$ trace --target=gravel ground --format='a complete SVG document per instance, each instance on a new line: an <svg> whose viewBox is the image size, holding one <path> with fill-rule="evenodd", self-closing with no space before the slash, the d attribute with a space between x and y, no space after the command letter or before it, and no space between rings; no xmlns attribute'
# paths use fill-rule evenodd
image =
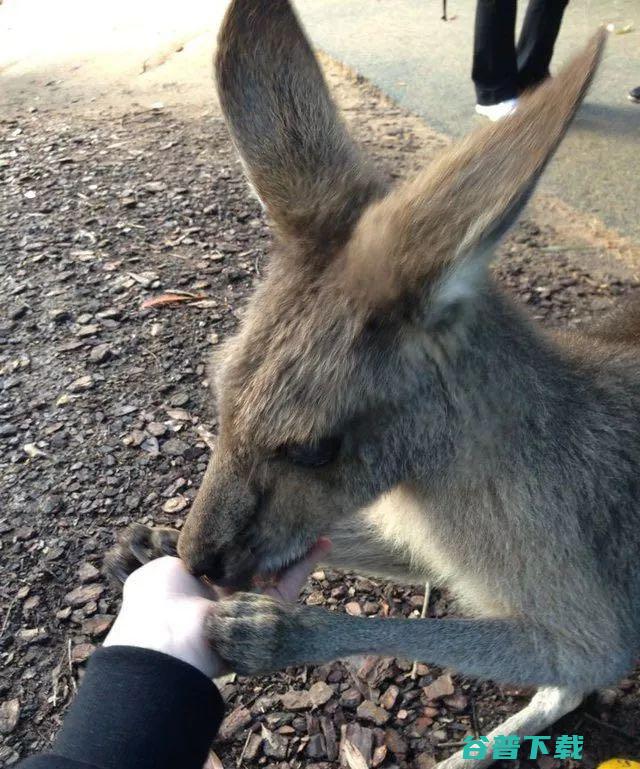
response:
<svg viewBox="0 0 640 769"><path fill-rule="evenodd" d="M86 111L24 106L0 121L0 281L0 469L2 476L0 515L1 582L0 587L0 766L12 766L20 757L45 748L58 727L92 650L110 627L120 599L100 574L102 557L120 530L132 521L181 527L206 465L208 435L216 432L216 410L205 381L208 353L234 328L268 251L269 234L258 204L249 196L217 107L94 108ZM471 681L422 663L412 676L412 661L364 659L294 670L257 680L237 678L222 687L230 710L215 750L225 767L356 767L348 745L356 745L368 766L426 769L453 750L465 734L485 733L525 703L530 692ZM496 274L541 323L558 327L590 322L637 288L632 247L548 199L540 200L506 243ZM331 80L360 138L397 177L417 166L447 142L340 67L324 59ZM505 762L503 766L590 767L613 755L639 756L640 680L637 673L557 724L552 734L584 734L586 756L581 763L549 757ZM321 569L308 582L302 601L356 614L419 617L425 586L398 586ZM427 614L437 618L453 611L446 594L432 590ZM175 290L184 294L181 303L142 309L142 301Z"/></svg>

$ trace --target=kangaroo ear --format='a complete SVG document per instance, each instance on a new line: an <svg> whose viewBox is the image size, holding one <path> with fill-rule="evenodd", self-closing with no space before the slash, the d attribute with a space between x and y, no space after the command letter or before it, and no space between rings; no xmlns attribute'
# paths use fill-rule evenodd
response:
<svg viewBox="0 0 640 769"><path fill-rule="evenodd" d="M603 29L593 37L583 51L554 78L523 98L516 112L496 124L483 127L449 152L415 180L392 192L382 201L371 206L358 223L348 247L346 285L372 308L387 308L408 295L428 295L432 307L445 308L474 294L478 283L484 279L494 246L521 213L539 178L565 133L583 98L597 68L606 36Z"/></svg>
<svg viewBox="0 0 640 769"><path fill-rule="evenodd" d="M350 139L330 97L320 68L288 0L232 0L219 35L216 68L219 97L231 133L250 181L281 234L324 250L344 243L366 204L384 194L385 188L378 176L362 158Z"/></svg>

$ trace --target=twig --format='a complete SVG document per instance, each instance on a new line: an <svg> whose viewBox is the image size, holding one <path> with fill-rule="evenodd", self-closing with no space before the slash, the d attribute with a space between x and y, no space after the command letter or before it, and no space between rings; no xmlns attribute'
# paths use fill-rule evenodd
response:
<svg viewBox="0 0 640 769"><path fill-rule="evenodd" d="M466 743L459 741L452 741L450 742L446 742L438 743L435 747L442 748L455 748L464 747Z"/></svg>
<svg viewBox="0 0 640 769"><path fill-rule="evenodd" d="M639 738L613 725L607 723L590 714L585 712L583 714L584 718L591 721L596 724L621 736L633 742L638 742Z"/></svg>
<svg viewBox="0 0 640 769"><path fill-rule="evenodd" d="M237 759L236 766L239 768L241 765L246 751L250 740L253 734L253 731L249 730L243 747L241 753Z"/></svg>
<svg viewBox="0 0 640 769"><path fill-rule="evenodd" d="M477 713L476 709L475 698L471 698L471 713L472 725L474 736L477 739L479 735L479 725L477 717Z"/></svg>
<svg viewBox="0 0 640 769"><path fill-rule="evenodd" d="M425 591L421 613L420 618L423 619L425 618L427 613L430 596L430 583L427 581L425 584ZM411 671L411 680L416 680L417 676L417 670L418 660L415 660Z"/></svg>
<svg viewBox="0 0 640 769"><path fill-rule="evenodd" d="M72 648L72 643L69 637L67 647L67 657L69 669L69 673L72 687L75 693L77 691L77 687L75 679L73 674L73 670L72 655L71 656Z"/></svg>
<svg viewBox="0 0 640 769"><path fill-rule="evenodd" d="M3 622L2 627L0 630L0 640L1 640L7 628L12 611L15 604L17 600L17 593L12 599L9 604L5 618Z"/></svg>

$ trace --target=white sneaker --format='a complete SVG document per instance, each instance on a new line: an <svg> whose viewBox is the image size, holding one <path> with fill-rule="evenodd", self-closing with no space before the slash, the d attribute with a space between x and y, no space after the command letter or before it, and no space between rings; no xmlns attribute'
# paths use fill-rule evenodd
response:
<svg viewBox="0 0 640 769"><path fill-rule="evenodd" d="M506 117L514 112L518 105L518 98L512 98L493 105L483 105L477 104L475 108L476 113L488 118L491 122L496 122Z"/></svg>

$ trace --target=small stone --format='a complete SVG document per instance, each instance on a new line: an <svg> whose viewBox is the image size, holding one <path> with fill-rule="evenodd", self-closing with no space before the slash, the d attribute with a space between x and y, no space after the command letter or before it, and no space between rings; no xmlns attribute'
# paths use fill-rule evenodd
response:
<svg viewBox="0 0 640 769"><path fill-rule="evenodd" d="M327 683L320 681L311 686L309 690L311 701L314 707L318 707L325 704L329 701L334 694L334 690Z"/></svg>
<svg viewBox="0 0 640 769"><path fill-rule="evenodd" d="M396 703L399 693L399 688L394 685L390 685L384 693L380 698L380 705L387 710L392 710Z"/></svg>
<svg viewBox="0 0 640 769"><path fill-rule="evenodd" d="M310 692L306 690L291 690L282 695L281 700L282 707L288 710L293 710L293 711L311 708L313 704L311 697Z"/></svg>
<svg viewBox="0 0 640 769"><path fill-rule="evenodd" d="M88 562L84 562L79 568L77 573L81 583L85 584L91 582L95 581L100 575L99 570L92 564Z"/></svg>
<svg viewBox="0 0 640 769"><path fill-rule="evenodd" d="M93 644L87 643L81 643L73 647L71 651L71 661L75 664L82 664L92 655L96 648Z"/></svg>
<svg viewBox="0 0 640 769"><path fill-rule="evenodd" d="M11 733L16 727L19 721L20 715L20 704L18 699L4 700L0 705L0 734L6 735Z"/></svg>
<svg viewBox="0 0 640 769"><path fill-rule="evenodd" d="M106 634L114 622L115 617L111 615L104 615L98 614L83 622L82 627L81 626L82 633L94 637L100 637Z"/></svg>
<svg viewBox="0 0 640 769"><path fill-rule="evenodd" d="M426 716L422 716L417 719L409 726L408 735L413 738L419 738L425 735L433 723L433 719Z"/></svg>
<svg viewBox="0 0 640 769"><path fill-rule="evenodd" d="M176 513L181 511L185 509L188 505L188 501L185 497L181 496L177 496L169 499L164 503L162 508L164 512L171 513Z"/></svg>
<svg viewBox="0 0 640 769"><path fill-rule="evenodd" d="M102 328L96 324L90 324L88 325L82 325L75 334L79 337L82 338L98 335Z"/></svg>
<svg viewBox="0 0 640 769"><path fill-rule="evenodd" d="M348 614L352 616L361 616L363 612L362 608L358 602L353 601L345 604L345 609Z"/></svg>
<svg viewBox="0 0 640 769"><path fill-rule="evenodd" d="M27 312L29 308L27 304L21 304L10 308L7 312L7 317L11 320L17 320L22 318Z"/></svg>
<svg viewBox="0 0 640 769"><path fill-rule="evenodd" d="M365 615L370 616L377 614L380 607L378 603L371 601L366 601L363 606L363 610Z"/></svg>
<svg viewBox="0 0 640 769"><path fill-rule="evenodd" d="M432 756L426 753L418 754L414 760L414 765L415 769L434 769L437 764L436 759Z"/></svg>
<svg viewBox="0 0 640 769"><path fill-rule="evenodd" d="M308 741L306 753L311 758L318 758L326 756L326 749L324 737L320 734L313 734Z"/></svg>
<svg viewBox="0 0 640 769"><path fill-rule="evenodd" d="M373 754L372 761L372 765L373 769L377 769L383 763L386 758L388 750L386 745L383 744L375 748Z"/></svg>
<svg viewBox="0 0 640 769"><path fill-rule="evenodd" d="M452 695L454 692L454 687L450 674L444 674L422 689L427 700L437 700L445 696Z"/></svg>
<svg viewBox="0 0 640 769"><path fill-rule="evenodd" d="M23 607L23 611L26 613L32 611L37 608L40 604L41 600L41 596L35 595L37 596L31 596L24 601Z"/></svg>
<svg viewBox="0 0 640 769"><path fill-rule="evenodd" d="M75 380L68 386L69 391L73 393L87 391L93 387L93 379L90 375L86 375Z"/></svg>
<svg viewBox="0 0 640 769"><path fill-rule="evenodd" d="M183 407L188 404L190 399L188 394L184 392L180 392L173 395L170 399L170 405L174 407Z"/></svg>
<svg viewBox="0 0 640 769"><path fill-rule="evenodd" d="M16 636L18 643L26 645L31 645L43 643L48 640L49 636L47 632L42 628L24 628L19 630L18 629Z"/></svg>
<svg viewBox="0 0 640 769"><path fill-rule="evenodd" d="M159 437L163 436L167 431L167 427L162 423L156 421L148 423L146 429L152 436Z"/></svg>
<svg viewBox="0 0 640 769"><path fill-rule="evenodd" d="M461 694L457 694L443 698L443 704L448 708L455 711L463 711L467 708L468 704L468 698Z"/></svg>
<svg viewBox="0 0 640 769"><path fill-rule="evenodd" d="M369 700L365 700L358 707L356 712L358 717L372 722L379 726L383 726L389 721L390 715L386 710Z"/></svg>
<svg viewBox="0 0 640 769"><path fill-rule="evenodd" d="M323 593L320 591L313 591L307 596L306 601L307 605L313 606L322 605L325 601Z"/></svg>
<svg viewBox="0 0 640 769"><path fill-rule="evenodd" d="M252 733L249 738L244 751L244 759L249 762L253 761L257 756L261 746L262 740L261 736L255 733Z"/></svg>
<svg viewBox="0 0 640 769"><path fill-rule="evenodd" d="M103 585L97 583L80 586L66 594L64 599L65 603L73 607L78 607L83 606L91 601L96 601L101 597L105 589Z"/></svg>
<svg viewBox="0 0 640 769"><path fill-rule="evenodd" d="M71 319L71 313L67 309L61 308L52 310L49 314L49 316L52 321L57 324L67 321Z"/></svg>
<svg viewBox="0 0 640 769"><path fill-rule="evenodd" d="M172 438L162 443L162 452L170 456L182 456L189 448L188 444L177 438Z"/></svg>
<svg viewBox="0 0 640 769"><path fill-rule="evenodd" d="M112 352L110 346L107 344L99 344L92 348L89 354L89 360L93 363L99 364L108 361L112 356Z"/></svg>
<svg viewBox="0 0 640 769"><path fill-rule="evenodd" d="M350 688L343 692L340 698L340 704L344 707L348 709L352 709L357 707L361 703L363 698L361 694L356 688Z"/></svg>
<svg viewBox="0 0 640 769"><path fill-rule="evenodd" d="M218 734L217 739L221 741L229 741L241 730L251 722L252 718L250 711L246 708L241 706L230 712L223 721Z"/></svg>
<svg viewBox="0 0 640 769"><path fill-rule="evenodd" d="M39 501L38 507L41 512L46 515L50 515L59 511L63 508L63 501L60 495L52 494L46 496Z"/></svg>
<svg viewBox="0 0 640 769"><path fill-rule="evenodd" d="M389 750L397 756L405 756L408 750L408 743L397 730L390 728L386 728L384 735L384 741Z"/></svg>
<svg viewBox="0 0 640 769"><path fill-rule="evenodd" d="M16 435L18 431L16 426L12 424L8 423L3 423L5 424L0 425L0 438L12 437L12 436Z"/></svg>
<svg viewBox="0 0 640 769"><path fill-rule="evenodd" d="M284 737L268 729L263 724L261 732L263 740L263 751L266 756L281 760L287 758L288 747L289 741Z"/></svg>
<svg viewBox="0 0 640 769"><path fill-rule="evenodd" d="M188 411L180 408L167 408L166 411L168 417L176 421L190 421L191 417Z"/></svg>
<svg viewBox="0 0 640 769"><path fill-rule="evenodd" d="M153 436L148 436L150 437L144 439L140 445L140 449L153 456L157 456L160 451L159 443L157 438Z"/></svg>
<svg viewBox="0 0 640 769"><path fill-rule="evenodd" d="M320 570L316 571L311 574L311 578L317 581L322 581L326 579L326 575L324 571L323 570Z"/></svg>
<svg viewBox="0 0 640 769"><path fill-rule="evenodd" d="M68 606L56 611L55 615L56 619L63 621L68 619L70 616L72 611L71 607Z"/></svg>

